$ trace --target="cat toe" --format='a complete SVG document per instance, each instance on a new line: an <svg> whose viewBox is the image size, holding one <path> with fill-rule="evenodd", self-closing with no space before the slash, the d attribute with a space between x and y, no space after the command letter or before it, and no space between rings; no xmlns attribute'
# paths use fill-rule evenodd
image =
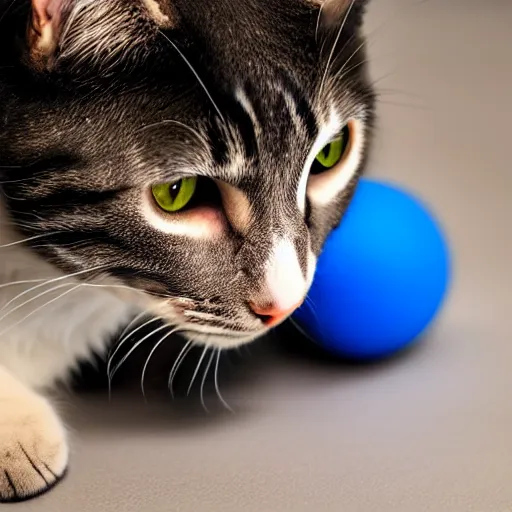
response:
<svg viewBox="0 0 512 512"><path fill-rule="evenodd" d="M0 415L0 503L25 501L45 493L54 487L65 475L68 461L68 449L63 428L58 419L50 408L44 408L33 413L24 415L16 414Z"/></svg>

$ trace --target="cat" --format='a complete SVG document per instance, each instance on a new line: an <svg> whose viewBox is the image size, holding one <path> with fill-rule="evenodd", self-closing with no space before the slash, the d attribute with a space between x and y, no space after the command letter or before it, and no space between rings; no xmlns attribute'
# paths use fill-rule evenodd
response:
<svg viewBox="0 0 512 512"><path fill-rule="evenodd" d="M368 74L363 23L367 0L0 0L0 502L20 501L40 495L58 483L66 472L69 456L66 430L45 393L92 353L105 354L111 335L147 313L151 321L161 319L195 343L222 349L248 343L286 320L305 298L314 275L317 258L329 233L341 222L369 154L376 98ZM161 329L162 343L170 331Z"/></svg>

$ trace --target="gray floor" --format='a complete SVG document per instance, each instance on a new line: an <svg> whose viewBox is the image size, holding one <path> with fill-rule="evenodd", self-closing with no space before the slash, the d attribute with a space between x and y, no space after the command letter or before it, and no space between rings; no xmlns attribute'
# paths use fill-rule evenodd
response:
<svg viewBox="0 0 512 512"><path fill-rule="evenodd" d="M374 0L368 20L374 76L382 93L377 145L371 166L374 175L395 179L423 196L442 217L455 252L455 281L450 300L434 331L419 349L391 364L369 369L345 368L273 357L241 386L226 386L226 397L238 413L173 419L166 406L140 407L140 399L118 400L110 406L101 400L83 397L64 405L73 428L74 447L72 471L64 484L39 501L14 507L21 511L140 512L166 511L279 512L283 511L390 512L510 512L512 508L512 281L511 269L512 171L510 163L512 102L512 2L505 0Z"/></svg>

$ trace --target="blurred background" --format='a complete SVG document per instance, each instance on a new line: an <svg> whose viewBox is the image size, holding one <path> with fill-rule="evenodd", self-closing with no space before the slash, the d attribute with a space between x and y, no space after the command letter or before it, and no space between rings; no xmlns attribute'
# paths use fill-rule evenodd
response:
<svg viewBox="0 0 512 512"><path fill-rule="evenodd" d="M283 511L362 512L510 512L512 508L512 330L510 318L512 311L512 171L510 163L512 102L512 1L501 0L372 0L367 19L371 71L380 96L375 148L369 166L370 175L398 182L423 198L440 217L454 251L454 282L450 297L434 329L416 348L385 364L362 366L333 362L314 351L296 332L287 329L251 347L223 355L217 383L212 372L202 388L202 372L186 397L200 354L191 352L174 378L175 401L166 393L169 370L183 345L179 341L158 352L148 369L146 403L140 389L141 368L151 347L141 349L116 376L109 403L104 366L85 367L78 398L60 400L73 430L73 466L66 483L41 500L17 506L18 511L60 510L141 512L168 511L279 512Z"/></svg>

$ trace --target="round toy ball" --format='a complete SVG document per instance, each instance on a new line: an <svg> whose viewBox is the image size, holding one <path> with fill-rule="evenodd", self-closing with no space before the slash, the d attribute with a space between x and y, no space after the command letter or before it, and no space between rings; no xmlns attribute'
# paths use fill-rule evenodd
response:
<svg viewBox="0 0 512 512"><path fill-rule="evenodd" d="M313 340L329 351L343 358L364 361L388 357L412 344L432 322L442 303L448 288L450 273L449 250L440 228L433 217L421 203L409 194L391 185L362 179L342 224L330 236L320 257L313 285L304 304L294 315L295 320Z"/></svg>

